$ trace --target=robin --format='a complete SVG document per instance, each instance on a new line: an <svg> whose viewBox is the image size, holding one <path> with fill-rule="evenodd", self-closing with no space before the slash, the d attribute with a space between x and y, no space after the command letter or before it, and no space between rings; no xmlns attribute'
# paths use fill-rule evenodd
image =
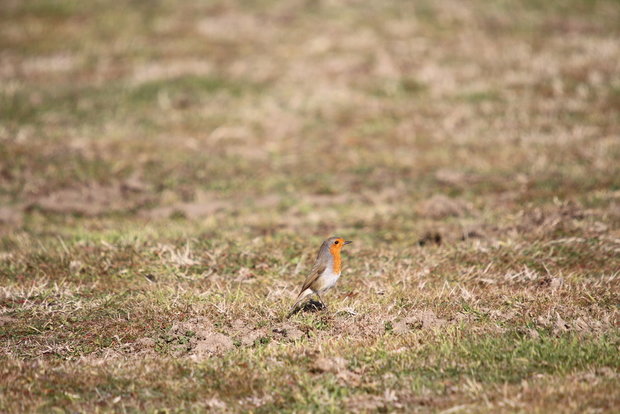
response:
<svg viewBox="0 0 620 414"><path fill-rule="evenodd" d="M330 237L323 242L320 248L315 262L310 272L306 278L289 316L297 310L299 304L306 298L314 293L316 293L323 307L327 308L321 296L321 294L327 291L335 285L341 274L341 250L343 246L352 243L352 241L347 241L340 237Z"/></svg>

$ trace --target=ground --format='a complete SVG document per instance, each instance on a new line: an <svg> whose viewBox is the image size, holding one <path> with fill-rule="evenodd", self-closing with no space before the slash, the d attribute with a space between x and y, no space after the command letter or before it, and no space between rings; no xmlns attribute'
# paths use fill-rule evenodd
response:
<svg viewBox="0 0 620 414"><path fill-rule="evenodd" d="M106 411L332 412L618 412L620 405L620 2L611 0L521 1L270 1L4 0L0 9L0 412ZM330 308L286 315L323 239L334 234L355 241L343 250L343 277L325 298Z"/></svg>

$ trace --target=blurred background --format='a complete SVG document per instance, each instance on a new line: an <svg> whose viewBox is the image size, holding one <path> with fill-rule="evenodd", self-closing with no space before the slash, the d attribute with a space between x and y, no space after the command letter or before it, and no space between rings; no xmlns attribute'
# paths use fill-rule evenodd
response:
<svg viewBox="0 0 620 414"><path fill-rule="evenodd" d="M252 235L284 230L322 235L363 226L379 239L404 239L415 242L424 231L417 220L470 216L474 210L503 209L567 198L582 199L619 187L620 131L620 5L615 1L341 1L141 1L3 0L0 12L0 217L4 229L78 218L109 218L145 221L178 219L205 220L224 212L224 221L239 213L235 223L255 226Z"/></svg>

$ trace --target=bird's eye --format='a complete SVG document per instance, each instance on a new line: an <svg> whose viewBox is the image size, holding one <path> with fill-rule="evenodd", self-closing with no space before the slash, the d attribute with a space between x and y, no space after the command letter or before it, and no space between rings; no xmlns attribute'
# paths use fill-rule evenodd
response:
<svg viewBox="0 0 620 414"><path fill-rule="evenodd" d="M333 243L335 244L339 244L339 241L337 240Z"/></svg>

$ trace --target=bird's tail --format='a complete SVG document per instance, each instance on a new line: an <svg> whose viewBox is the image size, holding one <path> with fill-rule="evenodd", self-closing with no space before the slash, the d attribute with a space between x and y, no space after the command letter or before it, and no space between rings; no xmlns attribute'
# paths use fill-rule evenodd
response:
<svg viewBox="0 0 620 414"><path fill-rule="evenodd" d="M308 288L300 293L297 298L295 303L292 307L290 312L289 313L288 318L299 310L299 305L309 296L313 294L312 290Z"/></svg>

